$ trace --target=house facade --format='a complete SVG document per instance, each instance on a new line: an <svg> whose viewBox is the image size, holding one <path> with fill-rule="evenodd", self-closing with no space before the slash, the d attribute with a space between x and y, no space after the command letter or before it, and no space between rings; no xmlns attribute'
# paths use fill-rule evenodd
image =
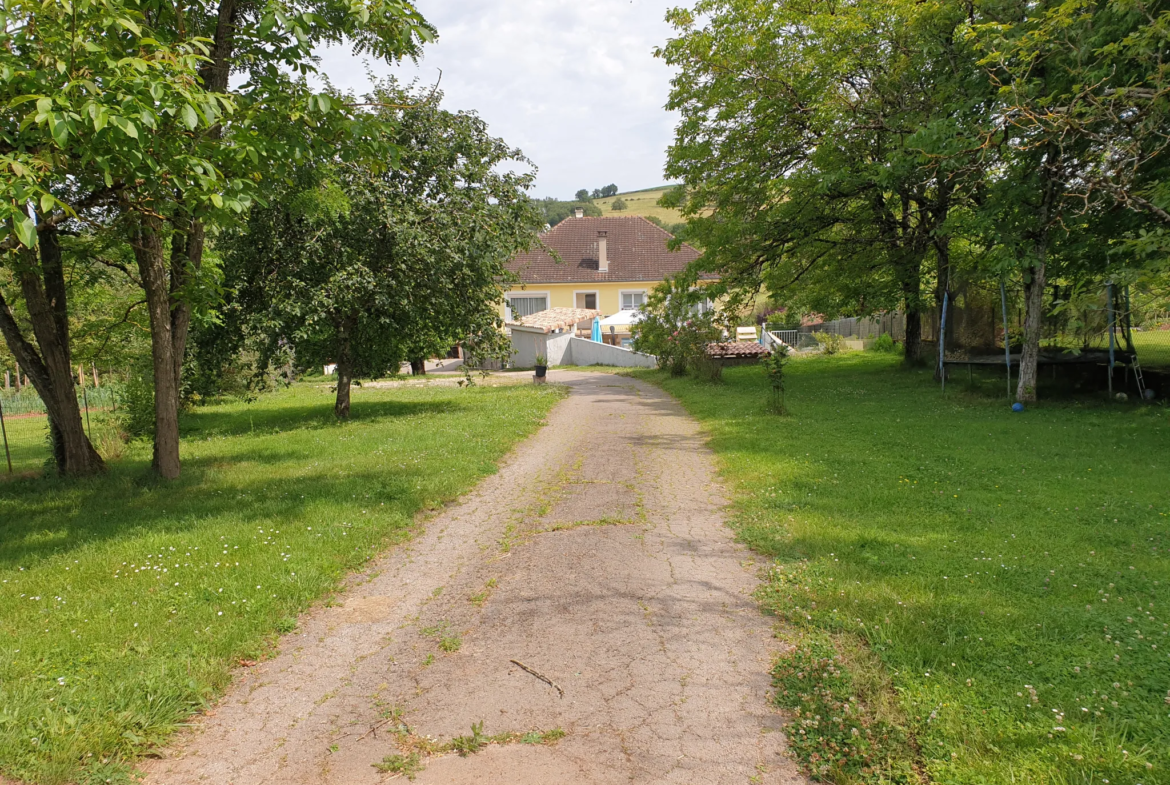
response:
<svg viewBox="0 0 1170 785"><path fill-rule="evenodd" d="M572 308L597 310L607 317L622 311L636 311L644 305L652 289L665 278L680 272L701 254L686 243L674 252L667 245L674 236L640 216L590 217L573 216L541 235L542 245L513 258L507 266L520 279L506 292L501 314L509 323L551 308ZM605 342L628 343L629 326L605 334ZM590 329L589 323L578 326L583 331ZM560 257L559 262L550 251Z"/></svg>

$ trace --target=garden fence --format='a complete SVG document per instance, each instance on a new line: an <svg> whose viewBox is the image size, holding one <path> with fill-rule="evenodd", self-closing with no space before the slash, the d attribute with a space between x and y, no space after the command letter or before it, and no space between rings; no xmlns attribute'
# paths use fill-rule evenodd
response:
<svg viewBox="0 0 1170 785"><path fill-rule="evenodd" d="M40 469L49 457L48 422L44 403L31 384L22 384L19 392L14 382L14 375L9 373L9 388L0 387L0 410L2 414L3 432L0 436L0 475L8 473L10 465L14 474ZM84 426L93 440L110 429L109 423L121 405L121 384L107 384L97 387L75 388ZM3 371L0 369L0 385L3 385Z"/></svg>
<svg viewBox="0 0 1170 785"><path fill-rule="evenodd" d="M1083 287L1053 283L1046 294L1046 314L1042 324L1042 348L1051 351L1063 350L1068 353L1108 352L1111 345L1116 355L1135 356L1144 369L1170 369L1170 290L1152 285L1115 285L1106 283ZM997 281L956 284L948 297L945 346L948 359L982 356L1003 356L1006 324L1007 342L1014 353L1021 346L1025 311L1023 288L1017 284L1000 287ZM818 347L814 335L819 332L839 335L847 339L866 340L889 334L897 342L905 341L906 317L901 311L868 316L844 318L801 325L797 330L782 324L765 324L765 328L799 351ZM941 309L933 306L922 310L922 342L937 347Z"/></svg>

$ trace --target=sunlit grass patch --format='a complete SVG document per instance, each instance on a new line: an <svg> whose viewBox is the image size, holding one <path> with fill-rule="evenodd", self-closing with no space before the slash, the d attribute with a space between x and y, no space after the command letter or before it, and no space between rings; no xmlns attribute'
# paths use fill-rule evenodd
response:
<svg viewBox="0 0 1170 785"><path fill-rule="evenodd" d="M800 737L792 747L813 774L832 781L982 782L1152 783L1170 781L1170 575L1169 412L1164 406L1112 405L1093 400L1041 403L1014 415L1004 401L956 383L943 396L928 371L906 372L894 358L859 353L794 361L788 370L788 417L768 414L768 386L761 368L729 369L721 386L646 374L677 396L705 424L735 498L734 526L742 541L774 560L761 598L799 645L775 670L778 703L801 713L788 732Z"/></svg>
<svg viewBox="0 0 1170 785"><path fill-rule="evenodd" d="M456 496L495 468L496 462L517 440L533 432L562 393L557 387L442 387L356 391L351 423L335 423L328 389L302 386L257 401L206 407L184 416L183 478L167 485L150 478L150 445L136 443L105 477L70 482L48 477L0 483L0 773L37 782L105 781L165 738L185 717L199 710L227 685L233 665L266 656L277 634L295 629L296 615L336 586L339 579L391 544L407 537L415 515Z"/></svg>

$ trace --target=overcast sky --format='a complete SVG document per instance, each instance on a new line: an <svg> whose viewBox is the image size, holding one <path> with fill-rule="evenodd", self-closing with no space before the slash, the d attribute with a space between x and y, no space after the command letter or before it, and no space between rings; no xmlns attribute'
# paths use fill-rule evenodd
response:
<svg viewBox="0 0 1170 785"><path fill-rule="evenodd" d="M665 42L671 30L662 18L669 7L686 3L663 0L419 0L416 7L438 28L439 40L428 46L417 68L409 63L393 69L403 81L416 77L433 84L441 70L445 109L474 109L486 120L492 133L521 148L539 169L535 195L570 198L578 188L594 189L615 182L624 192L664 184L663 165L676 117L663 109L669 92L670 68L652 56L653 48ZM321 68L336 86L360 92L368 85L364 61L336 47L322 52ZM373 70L379 74L390 73L391 67L375 63Z"/></svg>

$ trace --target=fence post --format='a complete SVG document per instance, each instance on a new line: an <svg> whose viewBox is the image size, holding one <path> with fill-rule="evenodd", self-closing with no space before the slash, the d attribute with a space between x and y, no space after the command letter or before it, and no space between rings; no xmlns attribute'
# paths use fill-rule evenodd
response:
<svg viewBox="0 0 1170 785"><path fill-rule="evenodd" d="M8 471L9 475L13 473L13 471L11 459L4 421L3 406L1 401L0 403L0 433L2 433L7 463Z"/></svg>
<svg viewBox="0 0 1170 785"><path fill-rule="evenodd" d="M15 367L15 389L18 394L20 393L22 388L21 377L21 371L20 364L16 362Z"/></svg>
<svg viewBox="0 0 1170 785"><path fill-rule="evenodd" d="M86 388L82 384L83 402L85 410L86 422L87 436L92 442L92 433L90 423L89 409Z"/></svg>

